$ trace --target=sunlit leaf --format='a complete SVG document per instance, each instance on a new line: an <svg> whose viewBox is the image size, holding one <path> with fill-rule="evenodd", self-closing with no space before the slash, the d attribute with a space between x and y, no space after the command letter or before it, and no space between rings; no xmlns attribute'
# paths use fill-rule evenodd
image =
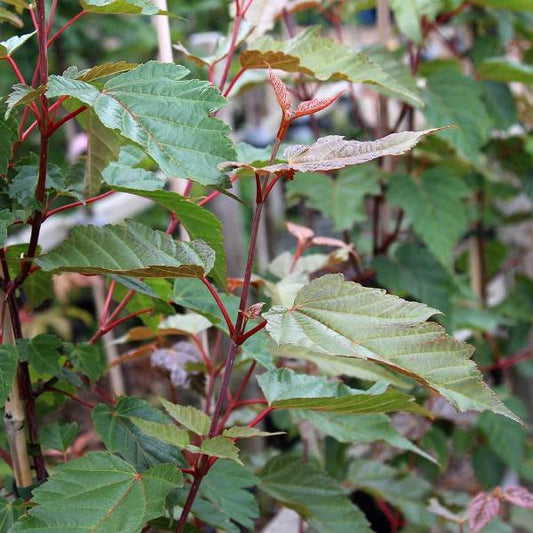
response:
<svg viewBox="0 0 533 533"><path fill-rule="evenodd" d="M164 399L161 399L162 405L170 416L179 423L191 431L199 435L206 435L209 430L211 422L210 419L206 414L191 406L187 406L174 404Z"/></svg>

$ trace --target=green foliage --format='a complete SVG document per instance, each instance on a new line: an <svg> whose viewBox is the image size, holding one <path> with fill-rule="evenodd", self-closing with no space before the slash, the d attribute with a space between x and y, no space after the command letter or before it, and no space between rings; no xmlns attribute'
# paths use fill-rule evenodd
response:
<svg viewBox="0 0 533 533"><path fill-rule="evenodd" d="M164 514L164 500L169 491L183 484L182 475L175 465L165 464L156 466L142 473L138 473L133 467L121 459L106 452L91 452L85 456L57 467L48 481L34 491L33 503L38 504L12 528L12 532L25 531L65 531L74 529L88 532L121 531L125 533L136 533L150 520Z"/></svg>
<svg viewBox="0 0 533 533"><path fill-rule="evenodd" d="M163 424L171 426L171 421L163 413L140 398L130 397L121 397L113 408L103 404L97 405L92 412L93 425L108 450L112 452L117 452L129 462L141 471L161 463L172 462L180 462L180 452L174 447L146 434L132 421L134 417L138 423L139 419L154 423Z"/></svg>
<svg viewBox="0 0 533 533"><path fill-rule="evenodd" d="M360 222L365 220L364 200L366 195L374 195L379 193L379 186L378 182L379 172L372 166L368 165L349 168L340 172L335 180L322 174L310 174L303 179L290 182L287 187L288 200L305 198L308 206L319 211L326 217L333 222L335 231L351 229L356 222Z"/></svg>
<svg viewBox="0 0 533 533"><path fill-rule="evenodd" d="M484 383L481 375L471 360L472 348L447 336L444 330L436 324L425 321L437 311L424 305L408 302L375 289L364 288L356 284L343 281L342 276L328 275L314 281L299 292L291 309L273 308L266 314L269 332L278 344L292 344L330 355L366 359L377 362L391 369L405 374L443 395L459 410L488 410L517 419Z"/></svg>
<svg viewBox="0 0 533 533"><path fill-rule="evenodd" d="M529 65L519 63L502 58L490 58L483 61L478 68L478 75L483 79L499 82L512 82L533 83L533 68Z"/></svg>
<svg viewBox="0 0 533 533"><path fill-rule="evenodd" d="M286 454L271 459L259 474L260 482L260 489L265 492L285 506L294 510L307 520L312 527L322 533L346 532L352 529L362 533L371 531L363 513L354 505L350 501L344 489L339 485L324 472L308 464L300 463L301 459L297 456Z"/></svg>
<svg viewBox="0 0 533 533"><path fill-rule="evenodd" d="M40 443L45 447L65 453L76 437L79 430L78 424L74 422L70 423L62 424L56 422L43 426L40 430Z"/></svg>
<svg viewBox="0 0 533 533"><path fill-rule="evenodd" d="M469 195L469 190L460 179L447 169L441 168L434 168L425 172L418 178L404 175L392 177L389 185L388 198L392 204L404 209L416 232L424 241L428 247L443 264L450 265L452 251L459 238L466 229L467 225L467 213L463 199Z"/></svg>
<svg viewBox="0 0 533 533"><path fill-rule="evenodd" d="M240 59L242 66L246 68L265 68L267 63L273 68L284 70L288 72L301 72L312 76L321 81L340 79L348 80L354 83L368 83L378 88L384 88L396 97L416 106L421 105L420 97L413 91L405 87L392 76L362 52L357 52L346 46L339 44L335 40L321 36L318 28L312 27L301 32L295 37L285 42L266 37L256 40L251 47L241 54Z"/></svg>
<svg viewBox="0 0 533 533"><path fill-rule="evenodd" d="M57 336L49 334L42 334L30 339L19 339L17 345L19 356L21 361L28 361L35 369L38 373L56 375L60 370L59 360L60 356L59 350L62 346L62 342Z"/></svg>
<svg viewBox="0 0 533 533"><path fill-rule="evenodd" d="M60 76L51 76L47 92L48 97L71 96L92 107L104 126L119 131L121 135L140 145L159 165L168 176L188 178L206 185L223 185L226 181L217 169L217 164L234 158L233 146L227 137L229 129L224 123L209 116L223 105L224 100L215 89L200 81L183 79L190 71L179 65L159 63L152 61L127 72L117 75L105 83L102 90L86 82Z"/></svg>
<svg viewBox="0 0 533 533"><path fill-rule="evenodd" d="M254 520L259 516L258 506L253 494L248 490L256 485L259 480L245 468L231 461L225 460L218 460L203 481L201 488L201 495L214 504L220 512L225 514L228 518L247 528L254 529Z"/></svg>
<svg viewBox="0 0 533 533"><path fill-rule="evenodd" d="M162 12L152 0L81 0L81 4L84 9L90 12L99 13L130 14L135 14L154 15Z"/></svg>
<svg viewBox="0 0 533 533"><path fill-rule="evenodd" d="M174 240L171 236L138 223L130 221L126 225L86 226L78 226L72 232L69 238L53 251L38 258L36 262L44 271L61 272L76 272L84 274L116 274L141 277L201 277L210 271L214 262L214 253L203 241L183 242Z"/></svg>
<svg viewBox="0 0 533 533"><path fill-rule="evenodd" d="M98 380L104 373L107 365L104 354L99 347L88 343L80 343L75 345L68 342L64 347L66 352L67 357L72 363L75 369L82 372L94 382Z"/></svg>
<svg viewBox="0 0 533 533"><path fill-rule="evenodd" d="M208 416L192 406L185 406L173 404L163 399L161 399L163 406L169 415L176 421L197 435L205 435L208 433L211 421Z"/></svg>

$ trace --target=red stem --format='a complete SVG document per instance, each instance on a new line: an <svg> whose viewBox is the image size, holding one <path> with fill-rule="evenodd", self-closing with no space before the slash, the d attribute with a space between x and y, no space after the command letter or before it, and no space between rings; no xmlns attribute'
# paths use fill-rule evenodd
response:
<svg viewBox="0 0 533 533"><path fill-rule="evenodd" d="M243 344L247 339L255 334L262 329L267 325L267 321L263 320L262 322L241 336L238 340L238 344Z"/></svg>
<svg viewBox="0 0 533 533"><path fill-rule="evenodd" d="M235 19L234 24L230 45L223 72L219 86L220 91L223 92L229 72L233 57L236 47L239 29L243 18L243 14L240 9L239 9Z"/></svg>
<svg viewBox="0 0 533 533"><path fill-rule="evenodd" d="M225 306L221 300L216 290L208 280L204 277L200 278L204 284L208 289L218 306L225 320L229 330L231 338L235 333L235 328Z"/></svg>
<svg viewBox="0 0 533 533"><path fill-rule="evenodd" d="M116 285L116 281L112 280L110 283L104 306L100 320L100 325L104 324L106 322L108 315L114 291Z"/></svg>
<svg viewBox="0 0 533 533"><path fill-rule="evenodd" d="M51 392L55 392L63 395L66 396L79 404L84 406L92 410L95 406L95 404L82 399L67 391L62 390L54 387L49 387L45 390L47 390Z"/></svg>
<svg viewBox="0 0 533 533"><path fill-rule="evenodd" d="M237 82L247 69L243 67L239 71L235 76L228 86L226 90L224 91L223 96L227 98L229 94Z"/></svg>
<svg viewBox="0 0 533 533"><path fill-rule="evenodd" d="M275 409L272 407L268 407L256 416L248 425L248 427L254 427L273 411Z"/></svg>
<svg viewBox="0 0 533 533"><path fill-rule="evenodd" d="M235 408L239 408L240 407L250 405L265 404L269 403L264 399L257 398L253 399L249 399L243 400L235 403Z"/></svg>
<svg viewBox="0 0 533 533"><path fill-rule="evenodd" d="M93 203L111 195L116 191L110 190L100 195L86 199L85 201L79 201L56 208L46 212L45 218L48 218L58 213L75 208L81 206Z"/></svg>
<svg viewBox="0 0 533 533"><path fill-rule="evenodd" d="M10 55L6 55L5 57L10 65L21 84L26 85L26 82L16 63Z"/></svg>
<svg viewBox="0 0 533 533"><path fill-rule="evenodd" d="M54 124L53 125L48 131L48 134L51 135L59 128L64 124L81 113L87 109L87 106L83 105L74 111L65 116L65 117L58 122Z"/></svg>
<svg viewBox="0 0 533 533"><path fill-rule="evenodd" d="M201 341L198 337L197 335L192 334L191 337L194 343L198 349L203 360L206 366L209 373L211 373L213 367L208 355Z"/></svg>
<svg viewBox="0 0 533 533"><path fill-rule="evenodd" d="M49 39L47 43L47 47L50 47L51 44L67 29L74 23L87 13L87 11L83 10L80 12L71 19L62 27Z"/></svg>

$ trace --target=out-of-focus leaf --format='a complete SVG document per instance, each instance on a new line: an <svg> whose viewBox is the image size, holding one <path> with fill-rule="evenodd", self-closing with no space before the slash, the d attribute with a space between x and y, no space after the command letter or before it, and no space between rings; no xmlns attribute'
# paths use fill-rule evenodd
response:
<svg viewBox="0 0 533 533"><path fill-rule="evenodd" d="M370 529L364 514L355 505L351 503L345 490L324 472L308 464L302 464L301 458L286 454L271 459L259 474L260 482L260 489L265 492L285 506L297 512L308 521L310 526L322 533L345 533L349 531L356 531L360 533L371 533Z"/></svg>
<svg viewBox="0 0 533 533"><path fill-rule="evenodd" d="M7 344L0 345L0 404L4 404L8 396L14 379L16 374L18 361L18 352L15 346Z"/></svg>
<svg viewBox="0 0 533 533"><path fill-rule="evenodd" d="M497 517L500 509L500 499L496 496L492 494L480 493L472 500L469 506L468 512L469 532L472 533L477 533L483 529L487 524Z"/></svg>
<svg viewBox="0 0 533 533"><path fill-rule="evenodd" d="M39 435L40 443L45 447L65 453L76 437L79 431L78 424L74 422L62 424L56 422L46 425L40 428Z"/></svg>
<svg viewBox="0 0 533 533"><path fill-rule="evenodd" d="M81 5L86 11L94 13L113 14L140 14L147 15L166 14L166 12L160 10L156 4L150 0L81 0Z"/></svg>

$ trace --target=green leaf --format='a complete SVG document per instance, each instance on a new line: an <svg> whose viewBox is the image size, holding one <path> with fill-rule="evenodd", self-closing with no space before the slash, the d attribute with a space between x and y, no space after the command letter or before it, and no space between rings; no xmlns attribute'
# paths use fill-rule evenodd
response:
<svg viewBox="0 0 533 533"><path fill-rule="evenodd" d="M421 106L422 103L417 93L405 87L388 72L362 52L356 51L349 47L338 43L333 39L321 36L319 27L310 27L288 41L277 41L269 37L264 37L256 40L240 56L241 66L245 68L266 68L266 64L275 69L279 69L289 72L301 72L312 76L321 81L338 80L342 79L356 83L365 83L385 88L389 93L402 100L416 106Z"/></svg>
<svg viewBox="0 0 533 533"><path fill-rule="evenodd" d="M182 79L190 72L180 65L151 61L132 70L118 75L106 82L101 90L89 83L58 76L49 76L48 97L69 95L92 107L105 127L118 130L125 137L140 145L169 176L191 179L205 185L225 185L226 179L217 169L217 165L234 158L235 154L232 144L228 137L229 127L223 122L210 116L224 104L225 100L215 88L206 82Z"/></svg>
<svg viewBox="0 0 533 533"><path fill-rule="evenodd" d="M129 462L135 465L140 471L160 463L171 462L179 462L181 456L179 451L174 447L164 443L143 433L132 421L132 417L161 424L172 425L172 421L160 411L139 398L129 397L120 397L113 409L103 404L97 405L92 412L93 425L108 450L112 452L118 452Z"/></svg>
<svg viewBox="0 0 533 533"><path fill-rule="evenodd" d="M372 496L386 501L401 510L410 523L417 524L430 528L435 522L435 518L427 509L427 501L431 493L431 484L426 480L412 473L406 474L390 466L367 459L354 461L350 466L348 478L351 487L366 492Z"/></svg>
<svg viewBox="0 0 533 533"><path fill-rule="evenodd" d="M489 7L497 9L502 9L514 11L533 11L533 0L471 0L472 3L480 6Z"/></svg>
<svg viewBox="0 0 533 533"><path fill-rule="evenodd" d="M161 398L161 402L164 408L171 417L189 430L198 435L206 435L209 430L211 422L209 417L206 414L191 406L177 405Z"/></svg>
<svg viewBox="0 0 533 533"><path fill-rule="evenodd" d="M292 181L287 184L288 199L306 198L308 206L319 211L333 222L335 231L340 231L351 229L354 223L366 220L366 213L364 207L364 200L365 196L379 193L379 185L378 181L380 173L376 167L368 165L354 167L341 171L335 179L323 174L312 174Z"/></svg>
<svg viewBox="0 0 533 533"><path fill-rule="evenodd" d="M405 210L416 232L424 241L428 247L444 265L450 265L452 257L452 251L462 233L467 229L467 215L466 206L463 200L470 192L460 179L451 172L443 168L434 168L424 172L420 178L412 177L405 175L392 177L389 184L388 199L392 204Z"/></svg>
<svg viewBox="0 0 533 533"><path fill-rule="evenodd" d="M145 191L122 187L113 186L114 190L125 192L150 199L167 209L175 213L180 220L192 239L200 239L208 243L215 253L215 261L211 274L220 287L226 288L227 282L227 272L222 224L214 214L175 192L161 190L153 191Z"/></svg>
<svg viewBox="0 0 533 533"><path fill-rule="evenodd" d="M286 454L271 459L259 474L261 490L265 492L285 506L294 510L309 521L309 525L321 533L345 533L349 531L364 533L371 531L364 515L355 505L351 503L345 490L324 472L308 464L304 464L299 457Z"/></svg>
<svg viewBox="0 0 533 533"><path fill-rule="evenodd" d="M22 20L16 15L10 11L6 9L0 7L0 23L5 21L8 22L14 26L19 28L23 28L24 24Z"/></svg>
<svg viewBox="0 0 533 533"><path fill-rule="evenodd" d="M431 462L436 462L433 457L401 435L394 427L387 416L383 414L352 414L309 411L294 411L293 415L298 419L303 419L309 422L319 431L334 438L339 442L348 443L374 443L382 440L391 446L416 453Z"/></svg>
<svg viewBox="0 0 533 533"><path fill-rule="evenodd" d="M169 422L165 423L154 422L135 417L130 417L130 419L136 426L140 428L142 432L153 438L179 448L183 448L189 445L190 441L188 433L185 431L176 427L173 423Z"/></svg>
<svg viewBox="0 0 533 533"><path fill-rule="evenodd" d="M233 439L237 439L257 437L267 437L275 435L285 434L285 432L272 432L262 431L258 429L253 427L243 426L233 426L223 431L222 436L227 437Z"/></svg>
<svg viewBox="0 0 533 533"><path fill-rule="evenodd" d="M50 334L41 334L31 339L20 339L16 342L21 361L27 361L39 373L56 375L60 370L59 359L60 357L59 350L62 346L62 342L57 336Z"/></svg>
<svg viewBox="0 0 533 533"><path fill-rule="evenodd" d="M70 67L62 74L65 76L70 78L88 82L107 77L111 75L129 71L137 67L138 64L125 61L116 61L114 62L109 62L79 71L75 65Z"/></svg>
<svg viewBox="0 0 533 533"><path fill-rule="evenodd" d="M85 10L92 13L113 14L139 14L148 15L165 14L166 12L160 10L156 4L150 0L81 0L80 3Z"/></svg>
<svg viewBox="0 0 533 533"><path fill-rule="evenodd" d="M26 279L22 288L30 309L34 309L40 306L44 301L53 299L55 295L54 290L52 276L52 274L38 270L34 272ZM2 217L2 211L0 211L0 227L1 229Z"/></svg>
<svg viewBox="0 0 533 533"><path fill-rule="evenodd" d="M174 240L171 236L161 231L154 230L137 222L129 221L126 225L86 226L78 226L73 229L68 239L52 251L39 257L36 262L44 271L61 272L76 272L84 274L118 274L139 277L201 277L211 270L214 260L213 251L202 241L183 242Z"/></svg>
<svg viewBox="0 0 533 533"><path fill-rule="evenodd" d="M508 84L485 81L483 87L485 92L484 101L488 111L493 121L495 128L499 130L506 130L519 122L517 108L513 93Z"/></svg>
<svg viewBox="0 0 533 533"><path fill-rule="evenodd" d="M150 171L138 166L142 163L146 156L142 150L136 146L132 145L127 145L122 147L119 154L118 161L113 161L102 170L102 179L115 190L124 187L126 192L132 191L131 194L140 194L143 192L162 189L166 186L167 179L163 176L155 172Z"/></svg>
<svg viewBox="0 0 533 533"><path fill-rule="evenodd" d="M15 218L14 213L7 209L2 209L0 212L0 246L4 246L5 242L7 239L7 235L9 226L14 222Z"/></svg>
<svg viewBox="0 0 533 533"><path fill-rule="evenodd" d="M109 163L117 158L119 154L120 142L120 137L115 131L105 127L91 108L84 113L85 122L84 126L87 133L87 148L86 163L84 179L84 190L88 197L94 196L100 191L102 180L102 173Z"/></svg>
<svg viewBox="0 0 533 533"><path fill-rule="evenodd" d="M18 361L18 352L15 346L7 344L2 344L0 347L0 404L3 405L7 399L14 379L16 374Z"/></svg>
<svg viewBox="0 0 533 533"><path fill-rule="evenodd" d="M519 82L529 84L533 83L533 66L527 64L521 63L504 58L490 58L485 60L477 67L477 73L481 79L504 83L513 82Z"/></svg>
<svg viewBox="0 0 533 533"><path fill-rule="evenodd" d="M0 136L3 140L0 144L0 175L5 175L7 171L9 160L10 162L12 148L14 144L18 139L17 127L15 121L6 119L5 120L3 111L6 105L0 105Z"/></svg>
<svg viewBox="0 0 533 533"><path fill-rule="evenodd" d="M187 280L183 280L175 279L174 284L173 293L171 298L173 302L186 308L197 312L209 319L215 326L227 333L227 326L220 310L209 292L201 281L193 279ZM239 304L239 299L236 295L220 293L218 294L231 317L236 317L238 312Z"/></svg>
<svg viewBox="0 0 533 533"><path fill-rule="evenodd" d="M483 382L482 377L471 357L473 348L448 336L443 328L433 322L425 322L438 311L421 304L406 301L377 289L366 288L351 282L344 282L342 275L326 275L313 281L299 292L292 308L273 308L264 315L268 322L267 329L278 345L295 345L332 356L351 357L373 361L408 376L445 397L459 412L471 409L480 411L489 410L518 420L516 416L505 407L491 389Z"/></svg>
<svg viewBox="0 0 533 533"><path fill-rule="evenodd" d="M239 450L232 441L231 439L223 436L219 436L207 439L206 439L201 443L200 452L207 455L215 457L230 459L242 465L242 463L239 458Z"/></svg>
<svg viewBox="0 0 533 533"><path fill-rule="evenodd" d="M6 99L7 109L5 114L5 118L8 119L12 111L15 107L22 106L27 106L39 98L45 91L44 87L40 87L34 88L24 84L18 83L13 86L10 93Z"/></svg>
<svg viewBox="0 0 533 533"><path fill-rule="evenodd" d="M34 32L18 36L14 36L4 41L0 41L0 56L10 56L20 47L34 35L36 34L35 30Z"/></svg>
<svg viewBox="0 0 533 533"><path fill-rule="evenodd" d="M74 422L62 424L55 422L54 423L46 425L40 428L39 433L39 440L43 447L59 451L65 453L78 434L79 430L78 424Z"/></svg>
<svg viewBox="0 0 533 533"><path fill-rule="evenodd" d="M72 363L75 369L84 373L91 381L95 382L102 376L106 369L107 365L104 353L102 351L99 347L88 343L80 343L78 344L66 343L65 348L66 354L68 358Z"/></svg>
<svg viewBox="0 0 533 533"><path fill-rule="evenodd" d="M91 452L84 457L61 465L56 468L46 483L34 490L33 502L37 505L11 529L13 533L21 531L48 531L63 532L75 530L88 533L118 531L122 533L138 533L148 521L164 514L164 500L170 490L183 485L183 478L178 468L172 465L160 465L140 474L130 465L121 459L106 452Z"/></svg>
<svg viewBox="0 0 533 533"><path fill-rule="evenodd" d="M350 388L339 381L329 381L322 377L296 373L289 369L278 369L261 374L257 379L260 387L270 406L279 409L303 409L330 412L345 413L383 413L404 410L423 414L427 412L415 402L414 398L389 387L387 382L379 382L366 392Z"/></svg>
<svg viewBox="0 0 533 533"><path fill-rule="evenodd" d="M0 531L4 532L8 532L15 522L24 514L26 507L25 503L22 499L10 500L0 495Z"/></svg>
<svg viewBox="0 0 533 533"><path fill-rule="evenodd" d="M427 79L427 89L424 93L425 108L424 113L429 124L435 127L453 125L457 127L442 133L442 138L447 138L456 149L467 159L477 161L480 149L490 137L492 122L483 101L483 87L480 83L454 69L445 69L430 75Z"/></svg>
<svg viewBox="0 0 533 533"><path fill-rule="evenodd" d="M421 18L426 17L430 20L434 20L441 7L440 1L430 0L390 0L390 6L394 13L396 21L401 32L405 35L412 41L416 43L421 43L423 39L421 28Z"/></svg>
<svg viewBox="0 0 533 533"><path fill-rule="evenodd" d="M451 299L457 291L457 286L450 272L425 248L409 244L403 244L396 251L393 257L380 256L373 259L373 265L376 270L379 285L385 287L392 292L412 295L419 301L439 309L446 314L451 313L452 309Z"/></svg>
<svg viewBox="0 0 533 533"><path fill-rule="evenodd" d="M224 460L219 460L212 467L207 475L203 480L200 490L200 494L213 503L218 509L232 520L251 530L254 530L254 520L260 516L256 500L253 494L248 490L256 485L260 480L245 468L232 461Z"/></svg>

